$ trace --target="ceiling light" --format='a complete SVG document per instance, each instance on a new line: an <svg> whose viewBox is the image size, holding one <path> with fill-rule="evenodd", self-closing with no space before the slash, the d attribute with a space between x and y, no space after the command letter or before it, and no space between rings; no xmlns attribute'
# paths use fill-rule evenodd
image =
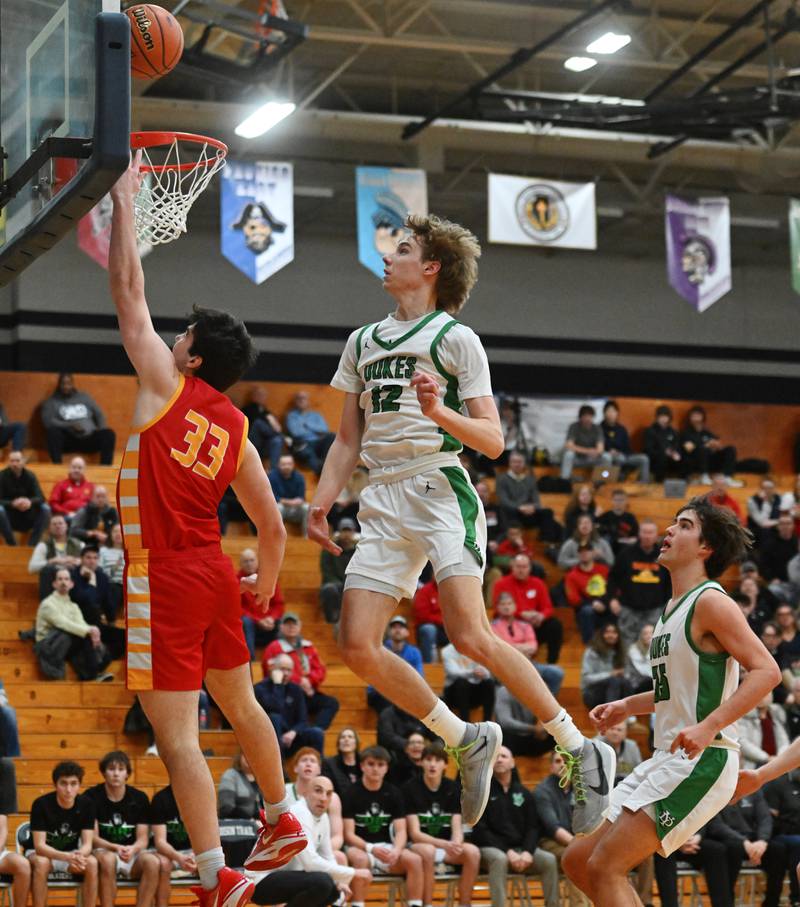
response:
<svg viewBox="0 0 800 907"><path fill-rule="evenodd" d="M582 72L594 67L598 62L590 57L573 56L564 61L564 67L569 70L575 72Z"/></svg>
<svg viewBox="0 0 800 907"><path fill-rule="evenodd" d="M243 121L235 129L236 135L248 139L257 137L263 134L294 112L296 105L290 102L282 102L270 101L260 107Z"/></svg>
<svg viewBox="0 0 800 907"><path fill-rule="evenodd" d="M613 54L629 44L631 40L631 36L626 34L617 34L613 32L607 32L587 46L587 52L598 54Z"/></svg>

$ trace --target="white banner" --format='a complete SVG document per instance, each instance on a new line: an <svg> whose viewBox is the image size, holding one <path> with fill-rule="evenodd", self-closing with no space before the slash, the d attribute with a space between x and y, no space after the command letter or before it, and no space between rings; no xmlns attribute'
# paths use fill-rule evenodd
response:
<svg viewBox="0 0 800 907"><path fill-rule="evenodd" d="M596 250L596 212L594 183L580 184L495 174L488 174L489 242L585 249Z"/></svg>

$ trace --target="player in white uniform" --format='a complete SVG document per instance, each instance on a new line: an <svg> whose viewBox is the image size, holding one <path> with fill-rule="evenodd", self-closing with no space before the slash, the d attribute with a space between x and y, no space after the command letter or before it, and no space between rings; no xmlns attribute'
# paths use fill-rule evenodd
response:
<svg viewBox="0 0 800 907"><path fill-rule="evenodd" d="M669 856L730 801L737 782L739 761L735 722L780 682L780 672L768 651L749 627L738 606L713 579L745 554L751 539L730 510L715 507L704 498L695 498L678 512L674 524L667 529L658 560L670 571L673 594L654 630L649 653L655 690L597 706L589 715L601 731L632 716L655 712L655 752L613 790L603 824L590 836L573 842L562 861L565 873L600 907L623 907L642 904L628 881L628 872L653 853ZM747 673L739 684L739 664Z"/></svg>
<svg viewBox="0 0 800 907"><path fill-rule="evenodd" d="M504 447L485 351L474 331L452 318L465 303L477 277L478 240L464 228L432 216L408 218L409 235L385 258L384 289L396 300L395 313L355 331L348 340L331 385L347 393L337 437L328 454L310 512L308 536L337 555L341 550L330 540L326 516L360 457L369 469L369 482L360 499L361 541L348 567L339 637L340 650L349 667L404 710L417 717L443 739L459 765L462 778L462 816L472 826L486 807L494 760L503 738L495 723L467 724L452 713L413 669L382 645L386 624L400 598L412 596L427 560L433 565L448 637L460 652L484 665L538 716L563 750L578 794L576 825L587 832L599 825L614 771L614 752L607 744L586 740L552 696L529 660L495 636L486 617L481 591L487 530L481 503L457 457L463 444L495 458Z"/></svg>

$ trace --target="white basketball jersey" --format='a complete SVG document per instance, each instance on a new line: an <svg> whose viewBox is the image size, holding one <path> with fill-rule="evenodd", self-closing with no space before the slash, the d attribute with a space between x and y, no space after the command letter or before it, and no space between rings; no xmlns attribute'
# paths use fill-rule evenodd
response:
<svg viewBox="0 0 800 907"><path fill-rule="evenodd" d="M706 581L685 595L675 604L669 602L655 627L650 647L650 662L654 680L655 721L654 744L658 750L669 750L675 738L681 730L700 722L736 691L739 681L739 663L726 653L711 654L698 649L691 636L691 623L696 602L701 593L709 589L724 590L717 582ZM735 724L724 729L710 745L738 749L736 728Z"/></svg>
<svg viewBox="0 0 800 907"><path fill-rule="evenodd" d="M350 335L331 384L338 389L359 394L359 403L364 413L365 427L362 439L362 460L369 469L402 466L420 458L441 454L442 462L455 463L462 444L422 414L415 390L409 383L416 370L434 376L444 390L443 404L459 412L465 399L492 395L488 363L480 341L473 331L444 312L438 310L411 321L399 321L390 315L381 322L365 326Z"/></svg>

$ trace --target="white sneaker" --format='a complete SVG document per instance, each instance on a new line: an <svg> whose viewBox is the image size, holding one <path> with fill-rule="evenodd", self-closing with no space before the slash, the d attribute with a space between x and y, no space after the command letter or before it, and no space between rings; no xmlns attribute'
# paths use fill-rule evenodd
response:
<svg viewBox="0 0 800 907"><path fill-rule="evenodd" d="M700 476L699 480L699 484L708 486L712 485L712 481L710 475L707 473L705 473Z"/></svg>
<svg viewBox="0 0 800 907"><path fill-rule="evenodd" d="M725 476L725 483L728 487L739 488L744 487L744 482L736 479L731 476Z"/></svg>

